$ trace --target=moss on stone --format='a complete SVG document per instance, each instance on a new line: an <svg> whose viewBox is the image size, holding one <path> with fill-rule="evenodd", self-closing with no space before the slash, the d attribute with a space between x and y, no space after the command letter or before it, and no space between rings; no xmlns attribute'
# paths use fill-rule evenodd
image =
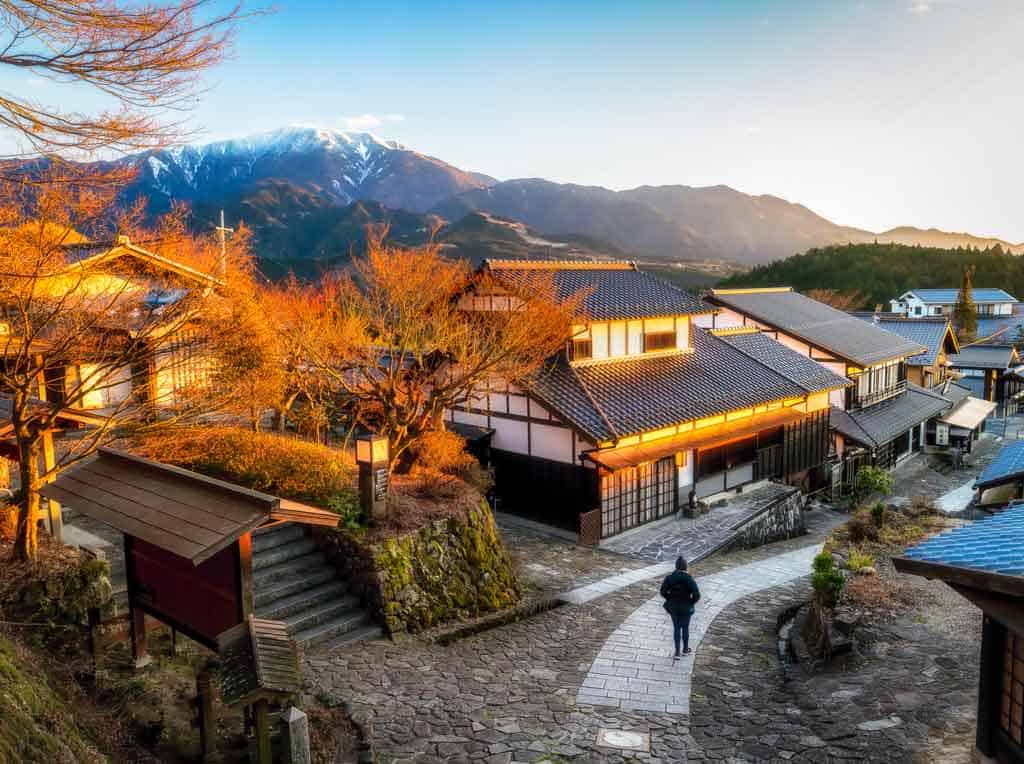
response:
<svg viewBox="0 0 1024 764"><path fill-rule="evenodd" d="M39 672L32 659L15 648L14 644L0 635L0 762L90 762L107 760L74 724L74 710L51 686L46 676Z"/></svg>
<svg viewBox="0 0 1024 764"><path fill-rule="evenodd" d="M333 560L345 560L347 577L363 579L362 595L393 633L416 632L447 621L472 617L513 606L521 597L521 589L487 503L481 499L479 505L467 511L436 520L411 533L371 543L361 536L341 530L333 531L325 544L334 547Z"/></svg>

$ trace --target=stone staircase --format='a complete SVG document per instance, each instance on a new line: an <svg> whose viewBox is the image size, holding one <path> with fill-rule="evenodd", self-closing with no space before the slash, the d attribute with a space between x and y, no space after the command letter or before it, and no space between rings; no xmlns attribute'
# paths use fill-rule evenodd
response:
<svg viewBox="0 0 1024 764"><path fill-rule="evenodd" d="M348 585L318 550L303 525L286 523L253 533L253 577L256 615L261 618L283 621L287 624L294 639L307 650L329 649L360 640L383 636L383 630L371 621L357 597L348 593Z"/></svg>

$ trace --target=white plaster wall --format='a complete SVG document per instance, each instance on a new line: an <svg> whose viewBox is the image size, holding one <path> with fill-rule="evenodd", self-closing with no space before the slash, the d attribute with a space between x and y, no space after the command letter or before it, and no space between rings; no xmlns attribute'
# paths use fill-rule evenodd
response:
<svg viewBox="0 0 1024 764"><path fill-rule="evenodd" d="M685 451L685 464L677 469L679 489L691 486L693 482L694 451Z"/></svg>
<svg viewBox="0 0 1024 764"><path fill-rule="evenodd" d="M627 355L627 326L625 321L618 321L616 322L611 322L609 326L610 336L609 355L612 357L621 357Z"/></svg>
<svg viewBox="0 0 1024 764"><path fill-rule="evenodd" d="M628 350L629 354L636 355L642 354L643 350L643 325L642 321L630 321L628 324Z"/></svg>
<svg viewBox="0 0 1024 764"><path fill-rule="evenodd" d="M453 421L483 427L488 427L488 418L486 415L456 410L452 412L453 416Z"/></svg>
<svg viewBox="0 0 1024 764"><path fill-rule="evenodd" d="M531 424L531 432L530 447L532 456L573 464L572 434L568 428L536 424Z"/></svg>
<svg viewBox="0 0 1024 764"><path fill-rule="evenodd" d="M685 349L690 347L690 321L688 317L679 317L676 321L676 345L677 349Z"/></svg>
<svg viewBox="0 0 1024 764"><path fill-rule="evenodd" d="M497 416L491 416L491 427L496 431L492 439L492 448L522 454L528 454L528 446L527 423L522 421L507 419Z"/></svg>

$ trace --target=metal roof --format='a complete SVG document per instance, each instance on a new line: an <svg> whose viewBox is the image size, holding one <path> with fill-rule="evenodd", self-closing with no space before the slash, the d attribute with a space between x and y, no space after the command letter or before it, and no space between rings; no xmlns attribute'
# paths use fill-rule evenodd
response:
<svg viewBox="0 0 1024 764"><path fill-rule="evenodd" d="M296 646L283 622L257 618L251 615L245 621L218 635L218 650L221 660L221 676L222 696L226 705L234 706L260 694L293 695L301 691L302 679Z"/></svg>
<svg viewBox="0 0 1024 764"><path fill-rule="evenodd" d="M832 408L830 421L831 427L852 440L873 448L883 445L901 435L911 428L947 409L952 402L933 390L927 390L909 382L904 393L866 408L852 411L845 411L836 407Z"/></svg>
<svg viewBox="0 0 1024 764"><path fill-rule="evenodd" d="M945 532L906 550L903 557L911 561L981 571L1002 576L1024 577L1024 544L1020 543L1024 535L1024 505L1011 505L1006 509L991 516Z"/></svg>
<svg viewBox="0 0 1024 764"><path fill-rule="evenodd" d="M983 488L1015 480L1024 476L1024 440L1006 442L995 457L985 468L974 484L976 488Z"/></svg>
<svg viewBox="0 0 1024 764"><path fill-rule="evenodd" d="M876 322L874 314L859 312L853 315L884 330L898 335L911 342L924 346L927 351L907 358L906 363L913 366L931 366L935 364L938 355L948 334L953 335L948 319L920 318L922 319L881 317Z"/></svg>
<svg viewBox="0 0 1024 764"><path fill-rule="evenodd" d="M269 519L280 503L278 498L179 468L155 462L109 448L102 448L95 456L61 473L54 482L43 487L40 493L118 530L185 558L197 565Z"/></svg>
<svg viewBox="0 0 1024 764"><path fill-rule="evenodd" d="M997 403L973 397L966 397L960 401L948 412L939 419L953 427L972 430L980 426L983 422L997 407Z"/></svg>
<svg viewBox="0 0 1024 764"><path fill-rule="evenodd" d="M886 331L829 306L788 289L713 290L708 300L726 307L862 367L918 354L927 350L922 344L909 341L896 334Z"/></svg>
<svg viewBox="0 0 1024 764"><path fill-rule="evenodd" d="M706 313L713 309L696 297L670 283L637 268L635 264L618 262L586 263L555 261L506 261L486 260L484 266L498 282L513 292L527 290L549 278L553 281L558 299L565 300L580 292L587 294L582 301L579 318L590 320L623 320Z"/></svg>
<svg viewBox="0 0 1024 764"><path fill-rule="evenodd" d="M958 298L960 290L956 288L951 289L938 288L934 289L918 289L908 290L902 294L913 294L922 302L929 304L955 304ZM972 300L976 303L1016 303L1017 299L1002 289L994 288L973 288L972 293Z"/></svg>
<svg viewBox="0 0 1024 764"><path fill-rule="evenodd" d="M812 362L807 365L799 354L780 345L773 355L783 374L743 350L743 345L758 346L757 352L764 356L760 341L737 343L740 347L693 326L693 351L617 359L570 366L562 353L531 380L530 391L590 437L601 441L658 429L709 416L849 385L849 381Z"/></svg>
<svg viewBox="0 0 1024 764"><path fill-rule="evenodd" d="M959 353L951 355L948 359L954 368L991 369L1005 370L1014 364L1014 349L1010 346L973 345L961 348Z"/></svg>

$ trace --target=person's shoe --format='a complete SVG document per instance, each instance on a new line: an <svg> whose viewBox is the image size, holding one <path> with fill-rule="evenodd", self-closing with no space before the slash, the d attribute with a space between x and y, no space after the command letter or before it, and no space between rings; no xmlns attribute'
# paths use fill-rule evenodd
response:
<svg viewBox="0 0 1024 764"><path fill-rule="evenodd" d="M680 657L680 650L676 648L673 658L677 661Z"/></svg>
<svg viewBox="0 0 1024 764"><path fill-rule="evenodd" d="M692 651L690 648L686 648L682 650L682 654L684 655L688 655L692 653Z"/></svg>

